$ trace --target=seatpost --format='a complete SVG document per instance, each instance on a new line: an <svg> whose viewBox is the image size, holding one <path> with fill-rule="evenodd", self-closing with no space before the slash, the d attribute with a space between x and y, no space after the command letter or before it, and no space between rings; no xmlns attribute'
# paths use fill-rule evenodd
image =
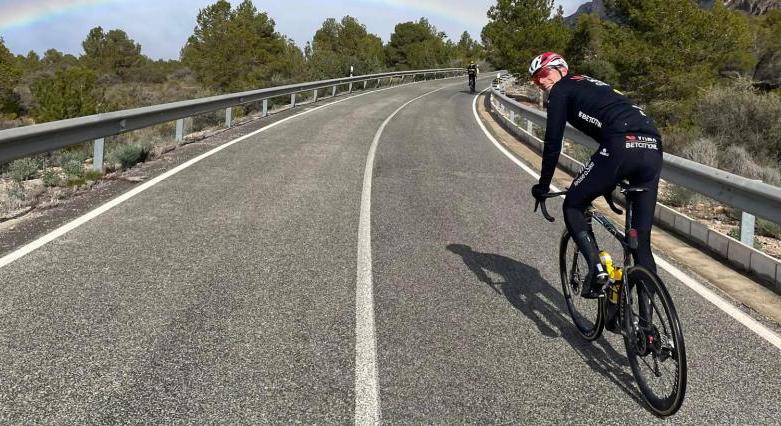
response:
<svg viewBox="0 0 781 426"><path fill-rule="evenodd" d="M631 228L633 212L632 194L628 192L625 193L626 209L625 234L627 236Z"/></svg>
<svg viewBox="0 0 781 426"><path fill-rule="evenodd" d="M626 202L626 214L625 235L628 245L631 250L637 250L639 245L638 240L638 230L632 228L633 211L633 207L632 194L628 192L625 194Z"/></svg>

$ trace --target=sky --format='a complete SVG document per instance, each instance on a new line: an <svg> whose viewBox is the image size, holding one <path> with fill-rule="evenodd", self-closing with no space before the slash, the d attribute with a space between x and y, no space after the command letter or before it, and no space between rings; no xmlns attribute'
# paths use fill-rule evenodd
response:
<svg viewBox="0 0 781 426"><path fill-rule="evenodd" d="M153 59L177 59L181 48L193 31L198 11L217 0L0 0L0 35L8 49L15 54L25 54L32 49L42 55L45 50L52 48L78 56L82 53L81 43L92 27L101 26L104 30L121 29L142 46L142 53ZM435 26L457 42L464 29L479 41L482 28L487 22L486 11L496 0L253 0L257 9L268 13L276 23L276 30L292 39L302 48L310 40L325 19L332 17L339 19L346 15L353 16L366 26L368 31L381 37L386 42L397 23L416 20L424 16ZM586 0L556 0L554 4L563 6L566 16L574 12ZM229 0L234 6L241 0Z"/></svg>

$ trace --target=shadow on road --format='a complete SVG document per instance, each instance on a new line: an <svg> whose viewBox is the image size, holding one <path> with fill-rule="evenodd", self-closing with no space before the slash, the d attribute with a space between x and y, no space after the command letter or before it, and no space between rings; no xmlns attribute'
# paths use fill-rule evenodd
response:
<svg viewBox="0 0 781 426"><path fill-rule="evenodd" d="M634 377L624 369L629 365L626 356L616 351L604 337L593 342L589 342L580 337L571 321L564 304L563 295L540 275L538 270L508 257L496 254L474 251L470 246L461 244L449 244L446 249L461 256L465 264L480 281L486 284L499 295L503 295L512 305L527 317L532 320L542 335L551 338L563 338L580 356L589 368L611 381L634 400L645 407L635 387ZM502 278L498 280L491 279L489 272Z"/></svg>

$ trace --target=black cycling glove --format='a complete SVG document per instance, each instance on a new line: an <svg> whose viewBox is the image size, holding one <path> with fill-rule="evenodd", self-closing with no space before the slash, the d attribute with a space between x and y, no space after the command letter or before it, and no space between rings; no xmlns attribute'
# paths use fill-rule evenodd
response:
<svg viewBox="0 0 781 426"><path fill-rule="evenodd" d="M549 185L539 183L532 186L531 191L532 196L537 200L538 200L542 199L544 195L548 194L550 191Z"/></svg>

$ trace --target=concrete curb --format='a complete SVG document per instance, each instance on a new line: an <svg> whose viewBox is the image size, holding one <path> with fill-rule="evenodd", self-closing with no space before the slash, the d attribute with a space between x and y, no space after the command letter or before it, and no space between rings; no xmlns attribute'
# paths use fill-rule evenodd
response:
<svg viewBox="0 0 781 426"><path fill-rule="evenodd" d="M737 240L719 232L709 228L705 225L661 203L657 203L654 216L656 225L675 234L690 243L704 250L714 257L728 264L737 270L748 274L755 278L763 285L776 293L781 295L781 261L744 244ZM539 153L542 153L543 142L504 115L501 110L501 105L495 105L489 93L492 116L508 131L520 141ZM568 155L562 153L559 160L559 167L572 175L577 174L584 165Z"/></svg>

